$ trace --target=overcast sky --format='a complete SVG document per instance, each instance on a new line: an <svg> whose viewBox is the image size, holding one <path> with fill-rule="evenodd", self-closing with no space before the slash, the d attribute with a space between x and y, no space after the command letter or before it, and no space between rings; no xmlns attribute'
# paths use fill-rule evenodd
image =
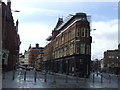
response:
<svg viewBox="0 0 120 90"><path fill-rule="evenodd" d="M56 24L59 17L63 17L64 19L70 14L74 14L78 12L85 12L86 14L91 16L91 27L92 29L96 29L95 31L91 31L91 36L93 37L92 50L92 59L98 58L99 59L103 58L103 52L107 50L111 50L119 48L118 47L118 4L117 0L111 0L107 2L103 1L105 2L86 2L81 2L78 0L76 0L69 2L66 0L55 1L47 0L11 0L12 2L12 10L17 10L21 11L19 13L13 12L13 15L15 22L18 18L19 22L19 32L21 41L20 52L24 53L24 50L27 50L30 44L34 47L36 43L40 43L38 44L42 47L44 47L47 43L45 39L50 35ZM5 2L8 0L2 0ZM115 2L110 2L113 1Z"/></svg>

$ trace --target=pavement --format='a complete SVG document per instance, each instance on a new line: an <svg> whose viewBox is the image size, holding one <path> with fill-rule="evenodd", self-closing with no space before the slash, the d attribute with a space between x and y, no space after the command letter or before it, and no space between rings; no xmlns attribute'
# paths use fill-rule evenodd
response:
<svg viewBox="0 0 120 90"><path fill-rule="evenodd" d="M12 71L6 72L4 75L2 82L2 88L5 88L2 90L6 90L8 88L24 88L22 89L29 88L59 88L83 88L89 90L99 89L106 90L120 90L120 79L117 79L119 78L111 75L109 78L107 74L103 74L103 75L102 79L100 73L98 76L94 73L91 74L90 78L83 78L72 76L65 75L56 73L55 75L42 73L43 72L36 72L35 74L35 71L26 71L26 74L25 71L21 70L17 70L15 73ZM25 77L26 75L26 79ZM107 75L107 79L106 77Z"/></svg>

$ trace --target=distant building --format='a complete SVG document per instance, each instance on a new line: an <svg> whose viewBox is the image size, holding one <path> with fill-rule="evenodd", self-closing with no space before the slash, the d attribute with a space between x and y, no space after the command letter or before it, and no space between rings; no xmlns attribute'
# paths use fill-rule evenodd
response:
<svg viewBox="0 0 120 90"><path fill-rule="evenodd" d="M96 72L101 71L101 60L95 59L96 60L92 61L92 70Z"/></svg>
<svg viewBox="0 0 120 90"><path fill-rule="evenodd" d="M19 55L19 65L28 66L29 66L28 57L28 51L25 50L24 55L20 54Z"/></svg>
<svg viewBox="0 0 120 90"><path fill-rule="evenodd" d="M24 55L20 54L19 55L19 65L23 65L24 63Z"/></svg>
<svg viewBox="0 0 120 90"><path fill-rule="evenodd" d="M104 64L104 68L107 68L107 72L114 73L116 74L119 73L120 67L118 56L118 49L114 50L108 50L104 52L104 60L103 58L104 62L103 60Z"/></svg>
<svg viewBox="0 0 120 90"><path fill-rule="evenodd" d="M65 74L78 75L81 77L89 77L90 73L91 54L91 46L92 38L90 35L90 23L86 14L84 13L77 13L74 15L69 15L67 19L63 20L63 18L59 18L57 23L53 31L52 32L52 36L49 36L46 40L50 42L45 46L44 55L44 61L45 69L52 72L64 73Z"/></svg>
<svg viewBox="0 0 120 90"><path fill-rule="evenodd" d="M8 0L7 2L7 6L4 2L0 2L2 5L2 64L3 70L7 71L13 69L13 67L18 63L19 55L20 42L21 44L20 39L18 32L18 23L19 23L17 19L16 24L15 26L14 22L11 9L11 4L10 0Z"/></svg>
<svg viewBox="0 0 120 90"><path fill-rule="evenodd" d="M36 68L39 69L44 69L44 64L43 66L44 61L43 63L44 55L44 49L41 49L41 51L37 58L36 64Z"/></svg>
<svg viewBox="0 0 120 90"><path fill-rule="evenodd" d="M29 62L28 60L29 56L28 58L29 55L29 52L26 50L25 49L24 56L24 64L25 66L29 66Z"/></svg>
<svg viewBox="0 0 120 90"><path fill-rule="evenodd" d="M36 47L31 47L30 45L29 49L28 54L29 52L28 58L29 66L31 66L37 68L37 66L36 62L40 62L38 60L38 55L42 53L40 52L43 52L44 48L43 47L39 47L39 44L36 44Z"/></svg>

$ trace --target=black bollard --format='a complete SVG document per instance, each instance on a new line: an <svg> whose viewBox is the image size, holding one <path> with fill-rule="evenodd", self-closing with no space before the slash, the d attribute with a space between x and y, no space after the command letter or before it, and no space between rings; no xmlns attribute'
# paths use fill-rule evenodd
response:
<svg viewBox="0 0 120 90"><path fill-rule="evenodd" d="M15 76L15 70L13 70L13 75L12 80L14 80Z"/></svg>
<svg viewBox="0 0 120 90"><path fill-rule="evenodd" d="M101 83L103 83L103 75L101 73Z"/></svg>
<svg viewBox="0 0 120 90"><path fill-rule="evenodd" d="M93 73L93 84L95 81L94 80L95 76Z"/></svg>
<svg viewBox="0 0 120 90"><path fill-rule="evenodd" d="M44 81L45 82L47 82L46 71L45 73L44 76L45 74Z"/></svg>
<svg viewBox="0 0 120 90"><path fill-rule="evenodd" d="M37 73L35 70L34 76L34 80L36 83Z"/></svg>
<svg viewBox="0 0 120 90"><path fill-rule="evenodd" d="M99 73L97 71L97 77Z"/></svg>
<svg viewBox="0 0 120 90"><path fill-rule="evenodd" d="M26 70L24 73L24 81L26 81Z"/></svg>

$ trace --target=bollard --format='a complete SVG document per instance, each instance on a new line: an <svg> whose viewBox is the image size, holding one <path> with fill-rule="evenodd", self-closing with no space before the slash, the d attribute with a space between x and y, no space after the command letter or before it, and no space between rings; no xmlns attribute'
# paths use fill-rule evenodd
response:
<svg viewBox="0 0 120 90"><path fill-rule="evenodd" d="M13 70L13 76L12 80L14 80L15 76L15 70Z"/></svg>
<svg viewBox="0 0 120 90"><path fill-rule="evenodd" d="M93 73L93 82L94 84L94 79L95 75Z"/></svg>
<svg viewBox="0 0 120 90"><path fill-rule="evenodd" d="M46 71L45 73L44 82L47 82L47 80L46 77L47 79L46 75Z"/></svg>
<svg viewBox="0 0 120 90"><path fill-rule="evenodd" d="M103 75L101 73L101 83L103 83Z"/></svg>
<svg viewBox="0 0 120 90"><path fill-rule="evenodd" d="M98 72L96 74L98 77Z"/></svg>
<svg viewBox="0 0 120 90"><path fill-rule="evenodd" d="M36 83L37 73L35 70L34 76L34 80Z"/></svg>
<svg viewBox="0 0 120 90"><path fill-rule="evenodd" d="M109 74L109 83L111 83L111 76Z"/></svg>
<svg viewBox="0 0 120 90"><path fill-rule="evenodd" d="M26 81L26 70L24 73L24 81Z"/></svg>

